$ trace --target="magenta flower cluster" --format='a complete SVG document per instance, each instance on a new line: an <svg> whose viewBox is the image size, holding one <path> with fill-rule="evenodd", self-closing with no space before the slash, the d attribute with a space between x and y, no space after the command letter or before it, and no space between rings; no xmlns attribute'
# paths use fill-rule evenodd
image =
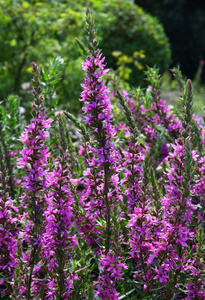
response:
<svg viewBox="0 0 205 300"><path fill-rule="evenodd" d="M98 296L100 300L117 300L119 295L115 288L116 282L119 280L123 280L122 273L122 269L127 269L127 268L126 264L122 263L118 263L114 254L112 254L110 250L105 256L102 252L99 261L99 269L100 273L99 274L98 281L94 282L93 285L94 285L96 289L94 290L95 296Z"/></svg>

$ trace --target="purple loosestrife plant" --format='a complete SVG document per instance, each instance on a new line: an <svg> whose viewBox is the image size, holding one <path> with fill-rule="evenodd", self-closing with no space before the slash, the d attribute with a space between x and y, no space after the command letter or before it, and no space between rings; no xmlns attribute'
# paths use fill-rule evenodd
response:
<svg viewBox="0 0 205 300"><path fill-rule="evenodd" d="M86 155L85 164L86 162L87 170L83 173L86 177L86 183L88 187L86 196L90 198L89 205L88 214L95 214L95 218L105 218L106 224L106 231L105 229L106 240L105 244L106 252L108 252L111 246L111 214L114 201L119 201L117 193L118 187L115 186L115 177L117 177L116 150L114 145L115 133L112 123L112 116L111 112L112 108L109 96L109 91L103 83L102 76L109 71L104 69L105 65L104 60L100 51L97 47L97 42L95 38L95 33L93 21L91 15L88 10L87 14L88 38L89 44L88 42L89 55L83 65L83 69L86 73L85 83L82 84L83 90L80 100L84 102L83 113L84 111L84 120L88 129L91 133L91 142L83 147L81 153Z"/></svg>
<svg viewBox="0 0 205 300"><path fill-rule="evenodd" d="M83 299L94 300L116 299L132 300L139 299L196 300L205 299L204 261L205 177L205 129L203 121L193 115L192 81L183 82L179 71L175 71L182 91L181 110L169 109L160 96L161 79L157 70L148 68L147 74L150 85L147 90L136 89L128 94L119 87L114 80L107 86L109 79L108 72L105 68L105 61L98 47L92 17L88 9L86 18L88 37L88 52L83 68L86 74L80 99L83 103L83 121L67 112L55 114L53 123L47 117L57 110L53 86L62 71L62 59L56 58L49 68L49 73L45 70L41 73L37 65L32 62L34 74L32 91L34 98L32 106L32 119L21 135L19 140L24 143L20 158L17 159L18 169L13 156L9 167L7 160L10 149L17 155L18 148L9 136L9 127L14 129L16 122L10 122L5 109L0 106L2 114L0 144L0 241L1 245L0 260L1 292L13 300L38 300ZM70 119L81 133L78 140L74 142L66 117ZM51 109L47 113L46 105ZM57 120L59 126L53 126Z"/></svg>
<svg viewBox="0 0 205 300"><path fill-rule="evenodd" d="M123 183L124 189L124 194L127 200L125 203L127 212L131 213L141 200L141 196L140 191L142 187L142 179L143 163L145 156L146 151L139 143L137 137L139 133L137 131L131 109L129 107L126 101L126 93L124 93L125 98L117 91L117 96L120 101L120 103L123 108L124 109L128 125L127 128L127 135L129 135L129 139L127 142L126 148L122 150L122 162L123 174L124 178L122 178L121 183Z"/></svg>
<svg viewBox="0 0 205 300"><path fill-rule="evenodd" d="M18 159L18 168L26 170L26 175L23 180L22 187L24 189L24 193L21 197L21 206L23 210L23 214L21 220L23 226L19 233L19 237L21 241L22 252L24 263L23 267L24 277L20 278L19 293L23 299L29 300L36 298L36 293L41 292L35 290L34 274L36 273L35 269L39 269L39 264L43 264L42 259L40 256L42 245L42 239L45 225L44 224L45 195L48 184L47 172L49 152L47 151L45 142L48 138L49 134L48 130L52 121L47 119L43 102L45 97L42 94L42 88L39 75L39 69L36 63L32 63L34 75L32 92L35 100L32 105L32 119L30 124L21 135L20 139L25 145L21 153L22 157ZM19 257L17 264L21 265L20 260L23 259Z"/></svg>
<svg viewBox="0 0 205 300"><path fill-rule="evenodd" d="M10 180L6 166L5 157L2 150L1 143L0 146L0 250L0 283L3 289L0 293L2 295L6 294L11 292L11 287L10 282L13 277L15 266L15 262L17 246L17 242L16 238L18 233L17 223L17 219L14 215L18 213L18 208L15 208L9 195L10 190L9 185Z"/></svg>
<svg viewBox="0 0 205 300"><path fill-rule="evenodd" d="M191 139L191 113L190 94L190 82L188 82L188 88L184 95L185 99L186 109L184 118L183 127L189 128L188 134L183 129L178 119L178 129L182 130L178 136L178 141L173 139L174 136L170 135L171 139L166 135L167 143L174 141L168 148L166 145L166 155L158 164L171 164L167 171L169 175L167 181L165 181L166 176L157 168L155 171L146 167L147 156L145 160L144 173L142 177L141 186L138 182L138 199L135 205L134 214L130 214L130 220L127 227L130 228L130 255L134 258L136 266L135 280L139 282L143 291L143 296L155 294L158 282L162 285L158 293L165 299L174 293L176 295L180 294L180 287L178 291L176 286L182 287L185 283L188 288L186 293L189 300L192 294L203 300L203 293L201 290L204 283L202 278L201 265L196 273L197 277L193 277L194 271L190 271L195 260L189 258L188 251L189 243L193 243L193 239L196 233L193 229L195 223L193 217L196 207L191 203L189 193L191 193L193 183L192 178L193 160L196 160L197 155L195 150L191 153L190 144L190 140L186 140L187 136ZM156 105L159 117L156 124L160 124L161 113L168 111L164 102L162 106ZM136 109L132 104L130 97L128 100L131 106L131 110L135 115ZM144 109L146 123L152 123L152 119L147 117L147 113ZM167 123L161 123L167 130L166 124L172 119L165 117ZM186 283L193 280L199 285ZM194 250L191 255L199 257ZM156 151L155 160L156 162L159 156ZM159 101L158 98L153 96L157 104ZM163 182L168 184L163 184L166 190L161 186ZM153 188L148 185L150 180ZM161 195L165 194L161 202ZM165 199L171 201L170 203L164 201ZM158 184L156 181L156 175L158 178ZM145 126L141 128L148 128L145 123ZM172 164L174 158L177 160ZM149 188L152 192L147 192ZM170 208L169 216L167 213ZM196 263L194 269L196 271Z"/></svg>
<svg viewBox="0 0 205 300"><path fill-rule="evenodd" d="M1 249L0 254L0 269L1 279L0 283L4 288L1 294L3 295L11 291L10 283L9 282L13 277L14 270L15 266L15 261L16 255L15 253L17 249L17 243L16 238L18 230L16 224L17 219L12 217L10 203L12 203L11 199L7 198L6 200L2 197L0 197L0 245ZM16 208L16 214L18 211Z"/></svg>
<svg viewBox="0 0 205 300"><path fill-rule="evenodd" d="M80 100L84 102L83 113L87 129L90 134L90 141L81 147L80 154L84 156L86 168L84 172L86 191L84 199L87 203L82 205L86 213L85 218L87 225L80 229L86 233L86 226L88 230L87 232L89 244L97 247L95 251L101 259L102 255L99 246L105 249L105 256L112 249L114 252L113 259L120 260L115 248L119 245L115 242L119 237L119 233L114 230L114 223L119 221L119 215L116 209L122 200L119 183L119 161L120 157L115 145L116 133L112 123L112 108L110 98L110 93L103 81L102 76L109 72L104 69L105 65L104 60L100 51L97 47L97 42L95 38L95 33L94 24L89 9L86 16L88 37L88 46L89 54L84 64L83 62L83 69L86 73L86 77L82 85L83 89ZM107 298L109 293L113 294L115 282L110 277L110 284L105 287L102 283L101 290L107 290ZM101 274L98 275L98 291L101 280ZM106 269L103 271L107 272L107 279L110 275Z"/></svg>
<svg viewBox="0 0 205 300"><path fill-rule="evenodd" d="M59 299L66 299L70 294L73 287L72 280L73 282L73 274L68 272L71 267L70 259L72 258L73 246L77 244L76 238L74 234L72 234L71 230L73 226L73 218L72 205L74 201L71 197L71 191L68 184L69 180L65 167L57 159L54 164L54 169L52 173L50 173L48 178L52 187L52 191L46 196L47 208L45 212L46 218L46 231L43 236L45 245L45 257L48 261L50 274L47 295L47 299L55 299L56 296Z"/></svg>
<svg viewBox="0 0 205 300"><path fill-rule="evenodd" d="M74 200L72 197L70 182L72 181L70 177L72 169L68 149L68 145L66 145L65 135L62 135L61 117L59 114L59 125L60 155L54 161L53 171L48 174L47 177L51 190L46 197L47 206L45 210L46 222L46 230L43 236L44 242L44 254L49 266L48 269L50 273L45 293L47 299L68 299L72 292L73 288L73 281L76 277L72 273L71 259L73 255L73 246L77 244L76 236L72 233L74 229L74 221L73 206Z"/></svg>

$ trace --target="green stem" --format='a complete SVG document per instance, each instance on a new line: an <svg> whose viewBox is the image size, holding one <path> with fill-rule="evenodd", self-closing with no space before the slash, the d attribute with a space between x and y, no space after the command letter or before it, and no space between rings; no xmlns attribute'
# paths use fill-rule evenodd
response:
<svg viewBox="0 0 205 300"><path fill-rule="evenodd" d="M104 189L105 200L106 208L107 219L106 226L106 240L105 245L106 253L108 253L110 248L110 238L111 234L110 225L110 217L111 219L110 212L110 207L108 199L108 191L109 193L108 184L108 180L109 166L106 166L105 164L104 169L105 178Z"/></svg>
<svg viewBox="0 0 205 300"><path fill-rule="evenodd" d="M36 245L34 245L33 254L31 265L30 273L29 277L28 288L27 300L30 300L31 288L32 276L33 274L34 264L36 251L38 246Z"/></svg>
<svg viewBox="0 0 205 300"><path fill-rule="evenodd" d="M12 180L12 169L10 161L10 158L8 154L7 147L5 143L3 134L1 128L0 131L0 136L4 152L5 155L6 167L8 171L9 179L10 195L12 198L13 200L15 197L15 193Z"/></svg>

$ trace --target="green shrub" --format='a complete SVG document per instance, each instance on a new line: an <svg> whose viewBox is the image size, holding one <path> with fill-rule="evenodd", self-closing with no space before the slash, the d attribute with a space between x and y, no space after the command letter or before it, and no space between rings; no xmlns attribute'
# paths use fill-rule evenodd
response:
<svg viewBox="0 0 205 300"><path fill-rule="evenodd" d="M126 55L133 56L133 52L144 50L145 57L140 60L140 64L145 67L147 65L151 67L155 65L159 68L162 73L166 71L168 67L171 53L170 50L168 40L165 34L162 26L157 19L152 17L148 14L145 14L143 10L131 1L113 0L115 1L110 1L104 4L104 9L113 16L108 28L105 20L102 25L104 33L103 40L101 41L101 45L103 52L107 59L109 68L113 66L116 68L116 59L111 53L116 50L120 51ZM129 64L132 71L129 81L132 85L145 84L141 81L144 77L144 70L138 67L134 61Z"/></svg>
<svg viewBox="0 0 205 300"><path fill-rule="evenodd" d="M47 61L55 56L62 56L65 63L65 67L57 91L60 98L59 102L62 108L66 108L75 113L79 111L80 103L73 100L79 97L81 90L80 84L83 79L83 74L81 68L81 63L83 54L76 42L75 37L77 36L82 43L86 43L85 35L84 18L86 6L91 6L98 26L98 37L101 42L103 53L108 59L108 66L115 69L116 67L116 59L112 55L112 51L120 51L128 56L132 55L137 51L143 50L145 55L143 59L139 58L139 64L144 67L147 65L152 66L156 64L162 72L167 68L170 56L170 52L168 43L162 27L157 20L146 14L138 7L134 5L132 1L124 1L120 0L104 1L83 0L77 1L69 0L45 1L1 0L0 15L0 28L1 32L0 41L0 49L1 53L0 62L0 99L3 100L11 93L16 94L20 97L21 105L29 109L28 104L31 100L31 95L28 88L27 90L23 84L29 82L31 78L31 61L37 61L45 67ZM139 71L134 65L137 61L133 59L133 63L129 63L126 70L131 71L129 77L129 83L138 85L143 75L143 70Z"/></svg>
<svg viewBox="0 0 205 300"><path fill-rule="evenodd" d="M66 67L62 77L63 79L58 91L65 94L62 100L61 98L61 103L72 102L73 97L79 96L80 89L79 87L83 77L79 61L79 52L78 47L75 41L75 36L79 37L85 34L83 24L84 20L82 17L86 9L72 1L67 2L63 1L28 1L19 0L15 1L7 0L2 0L0 11L0 27L1 31L0 44L1 55L0 60L0 98L3 99L8 96L8 91L19 94L22 101L21 105L26 106L31 99L30 93L26 90L22 89L21 85L26 82L29 82L32 76L31 71L31 62L37 60L45 67L47 61L55 56L60 54L64 59ZM65 88L69 84L70 88ZM77 74L74 77L73 73Z"/></svg>

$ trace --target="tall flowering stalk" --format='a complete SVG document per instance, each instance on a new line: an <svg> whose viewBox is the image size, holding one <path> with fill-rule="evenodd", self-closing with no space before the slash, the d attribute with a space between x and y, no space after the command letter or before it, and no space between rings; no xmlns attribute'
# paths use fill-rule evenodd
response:
<svg viewBox="0 0 205 300"><path fill-rule="evenodd" d="M47 161L49 156L45 142L48 138L49 134L48 130L52 121L53 120L48 120L47 121L43 102L45 97L42 94L42 88L39 75L39 69L36 63L32 63L34 75L33 82L33 88L32 92L34 97L34 101L32 105L32 119L30 124L21 135L20 139L25 145L21 153L22 157L18 159L18 168L24 169L27 173L22 184L22 188L24 189L24 193L21 197L21 206L23 210L23 213L21 221L25 224L20 232L19 237L21 240L22 251L24 263L24 274L23 278L20 278L19 293L23 299L31 300L36 296L33 291L37 292L34 287L34 276L35 270L42 261L40 255L42 244L42 236L44 229L44 223L45 193L48 186L47 179L47 169L48 165ZM19 266L21 265L20 260L23 258L19 258Z"/></svg>
<svg viewBox="0 0 205 300"><path fill-rule="evenodd" d="M18 231L17 224L17 218L13 216L17 213L19 209L15 208L9 195L10 190L9 185L10 180L7 169L5 160L6 158L3 153L2 148L0 143L0 282L3 287L3 291L0 293L3 295L11 291L11 287L10 282L13 277L15 266L15 262L17 246L17 242L16 239Z"/></svg>
<svg viewBox="0 0 205 300"><path fill-rule="evenodd" d="M114 216L114 207L117 207L122 200L122 196L120 191L119 172L119 162L120 156L114 144L116 138L116 134L112 124L112 108L110 100L110 93L103 81L102 76L109 72L105 68L104 59L100 51L97 47L97 43L95 35L94 23L88 9L86 16L88 39L88 46L89 54L86 60L83 64L83 69L86 73L86 77L82 85L83 89L80 101L84 101L83 113L84 111L84 119L87 129L90 134L90 141L84 144L80 150L80 154L84 156L84 161L87 168L84 172L86 192L83 198L85 201L82 208L86 211L85 219L87 225L80 228L87 235L90 245L96 245L96 253L100 256L99 260L105 256L105 259L109 259L109 252L112 248L114 260L120 260L119 255L116 248L117 244L114 240L119 238L119 233L114 233L114 219L117 220ZM103 285L101 271L98 277L98 290L94 289L94 294L102 296L108 299L113 293L112 291L115 285L116 281L114 277L110 277L110 272L105 267L104 271L110 282ZM98 248L105 248L105 252ZM99 295L99 288L101 291Z"/></svg>
<svg viewBox="0 0 205 300"><path fill-rule="evenodd" d="M126 207L127 212L131 213L141 200L141 195L140 190L142 187L142 179L143 163L145 156L146 151L139 143L137 138L138 134L138 130L135 124L134 120L134 116L126 100L126 93L122 93L125 95L121 95L121 93L117 92L117 96L120 101L120 103L123 108L125 112L126 117L128 126L127 127L127 131L129 134L129 139L127 142L127 147L124 149L122 149L123 156L122 160L122 164L124 173L124 177L121 181L124 187L124 194L127 196Z"/></svg>
<svg viewBox="0 0 205 300"><path fill-rule="evenodd" d="M112 117L111 112L111 105L109 97L108 98L109 91L103 83L102 75L107 74L108 70L103 69L105 68L104 59L100 51L97 47L97 42L95 38L95 34L94 25L89 11L87 11L88 41L88 47L90 55L87 58L85 63L83 63L83 69L86 73L85 83L82 84L83 90L80 101L84 101L83 113L84 111L84 119L90 132L92 132L93 140L90 144L85 146L88 156L86 162L88 168L85 174L89 175L87 179L87 185L93 186L93 178L99 186L95 188L95 198L91 194L90 207L96 211L96 217L102 215L106 220L106 240L105 244L106 252L108 252L110 248L111 230L111 213L113 201L114 200L113 195L116 193L114 184L116 175L113 174L116 173L115 150L113 140L115 136L115 132L111 122Z"/></svg>
<svg viewBox="0 0 205 300"><path fill-rule="evenodd" d="M48 174L48 179L51 190L46 197L47 207L45 211L46 221L46 230L43 237L44 241L44 255L49 265L49 270L50 276L49 276L45 294L46 299L68 299L73 289L73 281L75 277L72 273L71 259L73 254L73 246L77 244L76 236L72 233L74 225L73 222L73 206L74 200L71 193L70 181L71 163L67 145L64 134L62 134L62 116L58 115L59 125L60 154L54 161L53 171Z"/></svg>

